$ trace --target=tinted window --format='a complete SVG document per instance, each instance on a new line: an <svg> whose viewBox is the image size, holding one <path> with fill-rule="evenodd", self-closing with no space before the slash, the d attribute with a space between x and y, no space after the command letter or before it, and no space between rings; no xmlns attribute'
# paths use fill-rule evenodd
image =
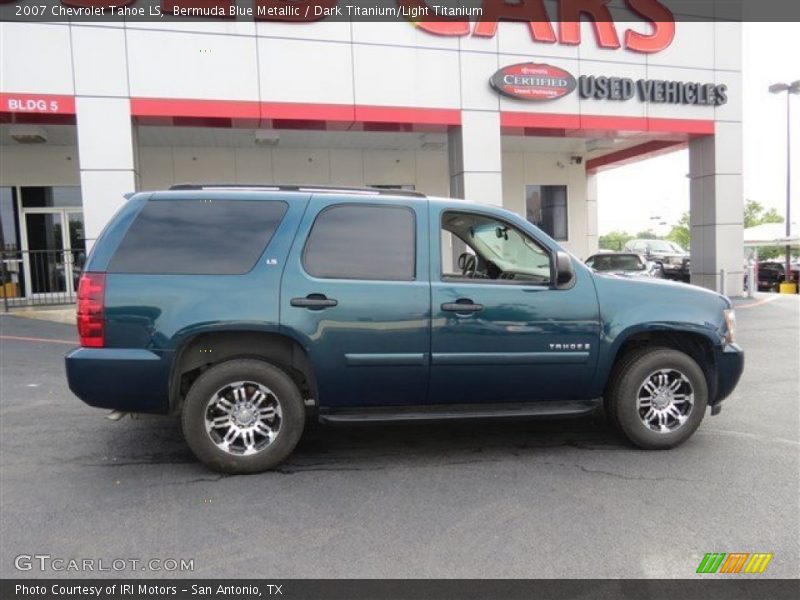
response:
<svg viewBox="0 0 800 600"><path fill-rule="evenodd" d="M413 212L406 207L355 205L338 205L326 209L317 216L306 244L303 260L304 268L314 277L327 278L382 280L413 280L415 273L415 217Z"/></svg>
<svg viewBox="0 0 800 600"><path fill-rule="evenodd" d="M81 188L77 186L59 186L57 187L21 187L22 207L81 207L82 203Z"/></svg>
<svg viewBox="0 0 800 600"><path fill-rule="evenodd" d="M598 271L628 271L645 270L646 266L637 255L597 255L586 261L587 265Z"/></svg>
<svg viewBox="0 0 800 600"><path fill-rule="evenodd" d="M279 225L288 207L287 203L276 201L263 201L227 200L221 201L170 200L148 202L131 226L111 262L109 272L152 274L244 274L252 269Z"/></svg>
<svg viewBox="0 0 800 600"><path fill-rule="evenodd" d="M670 242L661 240L654 240L646 243L647 248L652 251L657 252L663 252L684 253L683 249L676 245Z"/></svg>

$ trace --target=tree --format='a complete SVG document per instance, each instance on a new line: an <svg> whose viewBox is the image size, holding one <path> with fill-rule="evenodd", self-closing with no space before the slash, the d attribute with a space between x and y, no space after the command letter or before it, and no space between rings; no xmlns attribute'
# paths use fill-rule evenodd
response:
<svg viewBox="0 0 800 600"><path fill-rule="evenodd" d="M634 238L632 235L622 231L613 231L599 237L599 248L616 252L621 251L626 242Z"/></svg>
<svg viewBox="0 0 800 600"><path fill-rule="evenodd" d="M660 236L651 229L646 230L638 232L635 237L638 239L661 239Z"/></svg>
<svg viewBox="0 0 800 600"><path fill-rule="evenodd" d="M744 227L747 228L766 223L780 223L784 222L784 218L773 208L766 210L759 202L749 199L745 201L744 214ZM691 237L690 226L690 218L688 212L684 212L681 216L677 223L673 225L666 239L674 242L687 250L690 246ZM780 255L781 251L779 248L759 248L759 255L766 259Z"/></svg>
<svg viewBox="0 0 800 600"><path fill-rule="evenodd" d="M765 211L762 204L754 200L748 199L745 201L744 214L744 227L747 228L767 223L784 223L784 217L778 213L775 207Z"/></svg>
<svg viewBox="0 0 800 600"><path fill-rule="evenodd" d="M690 227L690 219L689 212L684 212L676 224L672 226L670 231L665 238L674 242L685 249L689 249L691 240Z"/></svg>
<svg viewBox="0 0 800 600"><path fill-rule="evenodd" d="M779 214L775 208L765 210L762 204L754 200L748 199L745 201L744 214L744 227L747 228L767 223L783 223L785 219ZM758 255L760 260L771 260L783 255L784 251L782 247L772 246L758 247Z"/></svg>

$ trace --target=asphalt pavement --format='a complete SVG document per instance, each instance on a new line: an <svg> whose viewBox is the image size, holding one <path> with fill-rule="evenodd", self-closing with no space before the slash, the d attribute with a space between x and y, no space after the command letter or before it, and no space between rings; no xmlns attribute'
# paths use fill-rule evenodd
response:
<svg viewBox="0 0 800 600"><path fill-rule="evenodd" d="M697 433L684 446L665 452L638 451L592 420L332 428L312 428L280 471L250 476L219 476L196 462L184 444L177 420L158 418L112 422L74 397L66 386L62 357L76 341L73 326L4 315L0 319L0 577L170 576L213 577L459 577L691 578L706 552L770 552L775 555L762 577L800 577L800 301L786 295L766 303L740 302L738 340L747 353L744 377L718 417L707 416ZM127 567L120 572L16 570L15 557L39 554L61 559L130 560L192 559L194 571L180 573Z"/></svg>

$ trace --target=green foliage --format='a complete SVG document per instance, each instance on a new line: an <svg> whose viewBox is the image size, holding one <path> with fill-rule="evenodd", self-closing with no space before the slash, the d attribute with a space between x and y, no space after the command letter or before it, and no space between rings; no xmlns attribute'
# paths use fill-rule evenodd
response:
<svg viewBox="0 0 800 600"><path fill-rule="evenodd" d="M784 223L784 217L778 213L775 207L765 211L762 204L754 200L748 199L745 201L744 214L744 227L747 228L767 223Z"/></svg>
<svg viewBox="0 0 800 600"><path fill-rule="evenodd" d="M670 232L663 238L650 229L638 233L633 235L623 231L614 231L599 237L599 248L620 252L626 242L632 239L667 239L688 250L690 246L691 236L689 212L684 212L676 223L672 225ZM766 210L758 201L747 199L745 203L744 212L744 224L745 228L767 223L784 223L784 218L774 207ZM761 260L769 260L783 255L784 247L759 247L758 252ZM796 255L794 248L792 254Z"/></svg>
<svg viewBox="0 0 800 600"><path fill-rule="evenodd" d="M768 246L766 247L758 247L758 256L760 261L764 261L773 260L784 255L784 248L776 246Z"/></svg>
<svg viewBox="0 0 800 600"><path fill-rule="evenodd" d="M670 231L665 238L674 242L685 249L689 249L691 237L689 221L689 212L684 212L676 224L672 226Z"/></svg>
<svg viewBox="0 0 800 600"><path fill-rule="evenodd" d="M634 236L626 232L618 231L613 231L599 237L599 248L612 251L621 251L626 242L634 238Z"/></svg>
<svg viewBox="0 0 800 600"><path fill-rule="evenodd" d="M747 228L767 223L782 223L786 220L781 216L774 207L767 210L759 202L749 199L745 201L744 214L744 227ZM784 256L784 247L772 246L758 247L758 255L760 260L772 260ZM796 254L793 249L792 255Z"/></svg>

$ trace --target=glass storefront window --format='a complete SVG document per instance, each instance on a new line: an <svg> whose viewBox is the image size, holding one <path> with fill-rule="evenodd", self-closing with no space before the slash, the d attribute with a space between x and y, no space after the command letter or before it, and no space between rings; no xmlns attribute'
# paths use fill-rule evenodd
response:
<svg viewBox="0 0 800 600"><path fill-rule="evenodd" d="M0 187L0 250L17 251L20 246L19 242L17 210L14 188L8 187Z"/></svg>
<svg viewBox="0 0 800 600"><path fill-rule="evenodd" d="M21 188L22 204L23 208L33 208L52 207L56 208L73 207L82 207L81 190L80 186L56 186L54 187L25 187Z"/></svg>
<svg viewBox="0 0 800 600"><path fill-rule="evenodd" d="M568 240L567 185L540 185L530 184L525 186L526 208L526 219L556 240L563 241Z"/></svg>

